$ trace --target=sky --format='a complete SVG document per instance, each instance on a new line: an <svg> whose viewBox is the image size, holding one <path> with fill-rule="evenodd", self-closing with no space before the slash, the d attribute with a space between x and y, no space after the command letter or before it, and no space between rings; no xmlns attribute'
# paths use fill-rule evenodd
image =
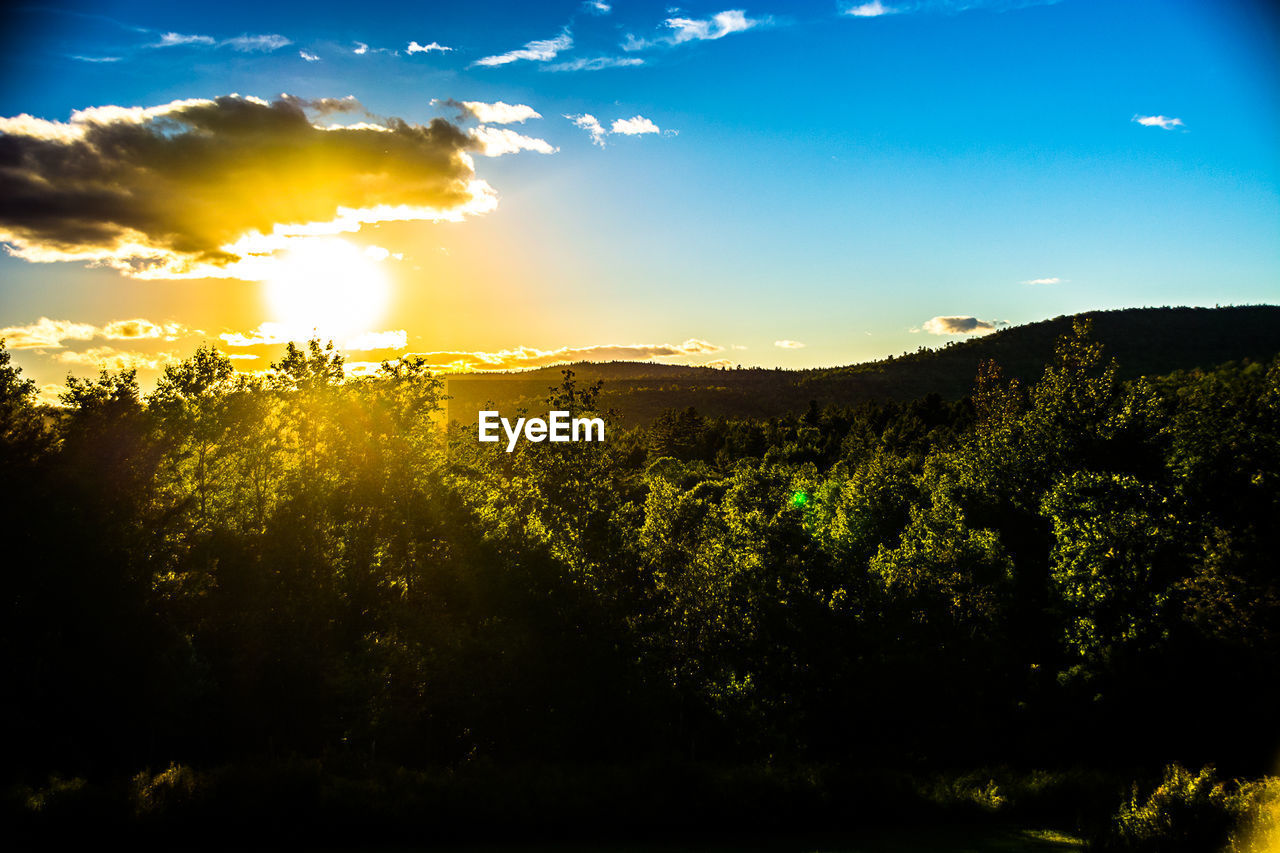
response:
<svg viewBox="0 0 1280 853"><path fill-rule="evenodd" d="M572 360L651 359L664 363L806 367L855 363L1077 311L1142 306L1280 302L1280 18L1268 3L1091 0L873 0L869 2L474 2L462 3L47 3L9 8L0 39L0 329L15 360L52 400L67 376L136 367L143 386L204 342L218 345L242 371L265 370L289 339L332 338L356 373L407 353L423 354L439 369L516 369Z"/></svg>

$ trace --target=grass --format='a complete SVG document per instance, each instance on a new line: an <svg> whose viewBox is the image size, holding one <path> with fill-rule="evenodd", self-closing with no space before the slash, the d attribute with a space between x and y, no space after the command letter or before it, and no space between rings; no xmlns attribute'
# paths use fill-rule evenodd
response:
<svg viewBox="0 0 1280 853"><path fill-rule="evenodd" d="M737 838L731 832L717 838L704 837L679 840L621 844L605 841L562 844L518 844L450 847L449 851L472 853L549 853L555 851L614 853L730 853L734 851L757 851L761 853L1065 853L1086 849L1082 841L1054 831L1011 827L983 828L964 827L951 829L903 830L856 837L825 835L786 837Z"/></svg>

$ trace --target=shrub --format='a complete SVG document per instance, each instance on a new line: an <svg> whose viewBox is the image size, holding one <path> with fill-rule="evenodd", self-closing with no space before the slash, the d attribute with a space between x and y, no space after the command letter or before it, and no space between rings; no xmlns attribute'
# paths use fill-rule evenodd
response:
<svg viewBox="0 0 1280 853"><path fill-rule="evenodd" d="M185 765L171 763L167 769L154 775L144 769L132 778L131 792L135 813L140 816L156 814L164 815L180 804L190 802L196 794L199 782L196 772Z"/></svg>
<svg viewBox="0 0 1280 853"><path fill-rule="evenodd" d="M1232 853L1263 853L1276 849L1271 845L1280 835L1276 826L1276 816L1280 806L1280 779L1264 779L1256 782L1219 780L1213 766L1207 766L1194 773L1177 764L1166 766L1161 782L1144 799L1136 783L1129 798L1114 816L1110 834L1100 846L1104 849L1156 853L1181 853L1185 851L1228 851Z"/></svg>

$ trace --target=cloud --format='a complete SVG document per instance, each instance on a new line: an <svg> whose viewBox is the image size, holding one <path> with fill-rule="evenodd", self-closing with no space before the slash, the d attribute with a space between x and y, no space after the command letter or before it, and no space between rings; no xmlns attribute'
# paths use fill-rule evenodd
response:
<svg viewBox="0 0 1280 853"><path fill-rule="evenodd" d="M247 333L237 332L228 332L218 335L226 346L236 348L277 345L298 341L311 335L299 333L298 329L287 324L275 322L263 322L256 328ZM360 334L347 339L343 344L342 349L352 351L367 351L383 349L404 349L407 345L407 332L403 330L387 330Z"/></svg>
<svg viewBox="0 0 1280 853"><path fill-rule="evenodd" d="M525 150L546 154L554 153L559 150L551 145L544 139L522 135L511 129L489 127L484 124L469 131L469 135L480 145L480 153L489 157L496 157Z"/></svg>
<svg viewBox="0 0 1280 853"><path fill-rule="evenodd" d="M197 45L212 46L217 42L213 37L205 35L187 34L182 34L174 32L163 33L159 42L148 46L153 47L165 47L191 45Z"/></svg>
<svg viewBox="0 0 1280 853"><path fill-rule="evenodd" d="M108 266L140 278L238 277L258 280L271 252L285 248L291 238L358 231L363 223L418 220L457 220L494 209L497 194L475 175L471 153L483 145L451 122L438 118L423 126L392 118L351 126L319 126L308 115L359 108L354 99L303 100L287 96L272 102L231 94L210 100L192 99L149 108L95 107L74 112L67 123L22 116L0 119L0 240L11 254L33 262L82 261Z"/></svg>
<svg viewBox="0 0 1280 853"><path fill-rule="evenodd" d="M151 339L163 339L167 341L173 341L186 334L188 330L183 324L175 323L156 324L144 319L134 319L113 321L105 325L99 332L100 336L114 340Z"/></svg>
<svg viewBox="0 0 1280 853"><path fill-rule="evenodd" d="M320 57L317 55L304 50L299 50L299 57L308 62L315 62L320 61Z"/></svg>
<svg viewBox="0 0 1280 853"><path fill-rule="evenodd" d="M111 63L120 61L123 57L115 56L101 56L97 57L78 55L71 55L70 58L79 61L93 63Z"/></svg>
<svg viewBox="0 0 1280 853"><path fill-rule="evenodd" d="M1061 0L902 0L886 6L881 0L869 0L869 2L854 2L843 8L842 14L854 17L877 17L887 15L913 13L953 14L973 10L982 10L1002 12L1043 5L1054 5Z"/></svg>
<svg viewBox="0 0 1280 853"><path fill-rule="evenodd" d="M383 349L405 349L407 345L407 334L405 330L391 330L387 331L366 333L349 339L344 344L343 349L351 351L369 351Z"/></svg>
<svg viewBox="0 0 1280 853"><path fill-rule="evenodd" d="M302 110L311 112L320 116L344 113L367 113L364 107L354 95L350 95L340 98L326 98L305 99L285 93L280 96L280 101L293 105Z"/></svg>
<svg viewBox="0 0 1280 853"><path fill-rule="evenodd" d="M270 52L291 45L292 41L284 36L277 34L259 34L255 35L246 34L222 41L218 46L226 46L238 52Z"/></svg>
<svg viewBox="0 0 1280 853"><path fill-rule="evenodd" d="M209 35L166 32L161 35L159 41L144 45L147 48L161 48L190 46L209 47L226 47L235 51L248 53L259 52L271 52L293 44L289 38L279 34L245 34L220 41Z"/></svg>
<svg viewBox="0 0 1280 853"><path fill-rule="evenodd" d="M369 52L369 45L362 42L355 42L356 46L352 52L357 55L363 55Z"/></svg>
<svg viewBox="0 0 1280 853"><path fill-rule="evenodd" d="M264 322L255 329L247 333L235 332L223 333L218 335L226 345L232 347L243 347L282 344L296 340L296 336L292 334L291 328L285 324L272 322Z"/></svg>
<svg viewBox="0 0 1280 853"><path fill-rule="evenodd" d="M661 132L660 128L650 119L637 115L629 119L615 119L608 130L601 124L596 117L590 114L572 115L567 114L563 116L580 128L587 131L593 143L601 147L605 147L605 136L611 134L630 136L648 134L657 134ZM674 134L677 132L668 130L666 134Z"/></svg>
<svg viewBox="0 0 1280 853"><path fill-rule="evenodd" d="M761 20L747 19L743 10L730 10L720 12L706 20L683 18L670 18L664 24L673 30L672 39L674 44L678 44L693 40L715 40L733 33L745 31L759 24Z"/></svg>
<svg viewBox="0 0 1280 853"><path fill-rule="evenodd" d="M1185 126L1183 120L1179 118L1166 117L1162 115L1146 116L1135 114L1131 120L1145 127L1159 127L1166 130L1171 130L1177 127L1181 127Z"/></svg>
<svg viewBox="0 0 1280 853"><path fill-rule="evenodd" d="M872 1L849 7L844 10L844 14L859 17L875 17L893 13L895 10L884 6L880 0L872 0Z"/></svg>
<svg viewBox="0 0 1280 853"><path fill-rule="evenodd" d="M66 364L87 366L100 370L122 371L127 369L146 370L158 370L168 365L177 363L181 360L175 352L164 352L152 354L132 351L121 351L108 346L104 346L78 352L68 351L59 353L54 357L55 361Z"/></svg>
<svg viewBox="0 0 1280 853"><path fill-rule="evenodd" d="M731 368L735 363L728 359L717 359L705 363L699 366L715 368Z"/></svg>
<svg viewBox="0 0 1280 853"><path fill-rule="evenodd" d="M585 0L582 5L583 9L590 13L600 15L608 15L612 10L612 6L608 3L601 0Z"/></svg>
<svg viewBox="0 0 1280 853"><path fill-rule="evenodd" d="M660 132L659 127L647 118L638 115L628 119L618 119L613 122L611 128L611 133L616 134L630 135L655 134Z"/></svg>
<svg viewBox="0 0 1280 853"><path fill-rule="evenodd" d="M431 352L414 354L426 359L429 365L438 370L456 371L479 370L511 370L582 361L637 360L683 357L720 352L723 347L698 339L690 339L681 344L608 344L580 347L564 347L554 350L542 350L524 346L496 352Z"/></svg>
<svg viewBox="0 0 1280 853"><path fill-rule="evenodd" d="M922 326L923 331L936 335L982 335L990 333L1007 324L1003 321L984 321L972 316L937 316L926 321Z"/></svg>
<svg viewBox="0 0 1280 853"><path fill-rule="evenodd" d="M34 323L24 326L12 326L0 329L0 338L5 338L7 349L50 348L61 348L64 341L71 340L87 341L92 339L99 331L92 325L60 320L52 320L46 317L42 317Z"/></svg>
<svg viewBox="0 0 1280 853"><path fill-rule="evenodd" d="M545 66L543 70L555 72L592 71L622 67L632 67L644 65L644 60L638 57L618 57L603 56L592 58L581 58Z"/></svg>
<svg viewBox="0 0 1280 853"><path fill-rule="evenodd" d="M1047 277L1045 278L1040 278L1023 281L1022 284L1035 285L1052 285L1061 283L1064 280L1059 277Z"/></svg>
<svg viewBox="0 0 1280 853"><path fill-rule="evenodd" d="M490 103L475 101L458 101L449 99L442 102L446 105L456 108L465 116L472 117L484 124L500 124L521 123L529 119L541 119L542 115L528 105L520 104L511 105L501 101Z"/></svg>
<svg viewBox="0 0 1280 853"><path fill-rule="evenodd" d="M34 323L23 326L11 326L0 330L0 338L6 339L8 349L61 349L67 341L88 341L98 337L113 340L163 339L167 341L174 341L188 332L186 327L178 323L156 324L142 318L112 321L101 327L89 324L42 317Z"/></svg>
<svg viewBox="0 0 1280 853"><path fill-rule="evenodd" d="M552 39L530 41L523 48L498 55L485 57L472 64L487 67L491 67L503 65L522 60L545 62L554 58L560 53L571 48L573 44L571 35L567 30Z"/></svg>
<svg viewBox="0 0 1280 853"><path fill-rule="evenodd" d="M629 34L621 47L626 51L636 51L659 45L673 46L694 41L717 40L731 34L745 31L770 22L769 18L748 19L743 10L725 10L705 19L674 17L666 19L662 25L670 32L652 39L642 39Z"/></svg>
<svg viewBox="0 0 1280 853"><path fill-rule="evenodd" d="M56 407L62 407L61 395L66 392L66 386L58 383L49 383L39 387L37 393L37 399L40 403Z"/></svg>
<svg viewBox="0 0 1280 853"><path fill-rule="evenodd" d="M601 147L605 146L604 138L607 132L595 117L590 114L583 114L575 116L566 114L564 117L570 120L578 127L587 131L593 143Z"/></svg>
<svg viewBox="0 0 1280 853"><path fill-rule="evenodd" d="M435 51L442 52L452 51L454 48L441 45L434 41L426 45L419 44L416 40L410 42L406 49L407 54L411 55L417 53L427 53Z"/></svg>
<svg viewBox="0 0 1280 853"><path fill-rule="evenodd" d="M804 343L792 340L787 340L778 340L774 341L774 346L785 349L797 349L806 347Z"/></svg>

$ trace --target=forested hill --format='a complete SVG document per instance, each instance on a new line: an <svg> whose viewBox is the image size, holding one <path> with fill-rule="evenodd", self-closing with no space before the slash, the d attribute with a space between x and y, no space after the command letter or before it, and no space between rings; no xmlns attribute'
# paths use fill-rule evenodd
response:
<svg viewBox="0 0 1280 853"><path fill-rule="evenodd" d="M637 362L581 363L570 365L581 382L605 381L603 401L629 424L645 423L666 409L692 407L709 416L771 416L806 408L810 402L849 404L877 398L913 399L933 392L951 400L968 394L981 361L994 358L1007 376L1028 380L1039 376L1052 353L1055 340L1070 330L1074 316L1092 319L1094 336L1104 344L1106 354L1118 360L1122 378L1162 374L1234 361L1267 359L1280 351L1280 305L1209 308L1142 308L1090 312L1006 328L991 334L873 362L820 370L719 369ZM478 410L490 404L504 412L523 406L535 411L543 406L548 386L558 384L564 364L518 374L494 373L463 374L449 378L449 418L474 422Z"/></svg>

